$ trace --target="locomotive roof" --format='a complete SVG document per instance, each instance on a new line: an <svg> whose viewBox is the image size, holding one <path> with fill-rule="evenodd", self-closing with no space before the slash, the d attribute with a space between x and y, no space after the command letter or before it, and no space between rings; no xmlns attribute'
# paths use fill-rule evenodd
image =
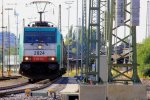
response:
<svg viewBox="0 0 150 100"><path fill-rule="evenodd" d="M30 23L29 22L28 27L54 27L54 24L52 22L42 21L35 21Z"/></svg>
<svg viewBox="0 0 150 100"><path fill-rule="evenodd" d="M25 27L24 30L27 31L55 31L59 29L56 27Z"/></svg>

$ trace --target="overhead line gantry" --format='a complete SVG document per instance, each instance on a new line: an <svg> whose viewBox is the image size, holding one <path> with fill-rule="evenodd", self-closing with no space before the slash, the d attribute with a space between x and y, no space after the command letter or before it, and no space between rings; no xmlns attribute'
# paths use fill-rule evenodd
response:
<svg viewBox="0 0 150 100"><path fill-rule="evenodd" d="M140 83L140 80L138 76L137 69L138 64L137 63L136 41L136 26L140 25L139 24L139 12L140 0L108 0L107 14L107 29L106 27L108 38L109 43L108 50L108 82L124 82L126 83L131 82L136 83ZM120 54L117 52L117 48L119 44L121 44L122 43L129 47L127 51ZM124 63L120 64L118 61L119 59L123 59L124 61ZM122 31L118 31L121 29L123 29ZM124 67L127 70L123 70ZM125 34L124 35L124 36L121 35ZM125 45L124 48L125 50ZM125 51L124 49L123 51ZM114 57L112 57L113 55ZM127 58L128 56L128 60ZM113 60L111 59L113 58Z"/></svg>
<svg viewBox="0 0 150 100"><path fill-rule="evenodd" d="M96 84L97 82L101 82L103 81L101 78L100 72L103 71L101 64L100 59L101 55L106 55L107 57L107 62L108 67L106 66L108 69L106 72L108 76L108 81L109 83L116 82L120 82L126 83L130 82L135 83L140 83L140 80L138 76L137 68L138 64L137 65L136 44L136 28L139 24L139 10L140 0L89 0L89 13L88 34L84 34L86 33L86 23L85 25L86 17L86 12L85 14L86 8L85 10L86 4L85 6L86 1L83 0L82 25L83 35L84 39L83 40L83 54L86 54L86 65L84 74L87 80L85 81L89 81L88 80L91 75L95 77L96 75ZM91 59L95 59L96 61L96 70L92 71ZM117 50L122 43L124 47L120 50L124 52L120 54ZM92 50L92 44L96 45L96 49ZM119 63L119 59L123 59L123 63ZM95 37L94 35L94 31L96 35Z"/></svg>

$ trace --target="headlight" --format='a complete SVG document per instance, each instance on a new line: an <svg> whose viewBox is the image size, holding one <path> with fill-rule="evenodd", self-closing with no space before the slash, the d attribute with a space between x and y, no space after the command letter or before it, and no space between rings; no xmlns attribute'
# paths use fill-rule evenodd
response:
<svg viewBox="0 0 150 100"><path fill-rule="evenodd" d="M29 59L29 57L25 57L25 60L28 61Z"/></svg>
<svg viewBox="0 0 150 100"><path fill-rule="evenodd" d="M56 57L49 57L49 61L56 61Z"/></svg>
<svg viewBox="0 0 150 100"><path fill-rule="evenodd" d="M31 57L27 56L25 58L24 56L24 61L31 61Z"/></svg>
<svg viewBox="0 0 150 100"><path fill-rule="evenodd" d="M42 49L42 45L38 45L38 49Z"/></svg>
<svg viewBox="0 0 150 100"><path fill-rule="evenodd" d="M56 59L53 57L50 59L53 61Z"/></svg>

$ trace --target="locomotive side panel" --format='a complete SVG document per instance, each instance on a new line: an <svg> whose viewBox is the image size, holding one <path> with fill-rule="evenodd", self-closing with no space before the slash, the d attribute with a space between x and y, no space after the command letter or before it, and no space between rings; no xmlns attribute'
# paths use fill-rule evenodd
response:
<svg viewBox="0 0 150 100"><path fill-rule="evenodd" d="M57 29L57 60L60 65L61 59L61 51L60 53L61 49L61 35L59 31Z"/></svg>

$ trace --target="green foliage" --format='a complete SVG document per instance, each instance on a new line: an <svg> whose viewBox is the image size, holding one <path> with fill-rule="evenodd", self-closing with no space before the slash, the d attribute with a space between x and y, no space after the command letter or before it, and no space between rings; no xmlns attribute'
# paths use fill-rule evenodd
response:
<svg viewBox="0 0 150 100"><path fill-rule="evenodd" d="M79 32L79 43L81 46L82 42L82 31L80 27Z"/></svg>
<svg viewBox="0 0 150 100"><path fill-rule="evenodd" d="M145 65L146 64L150 64L150 38L149 38L147 39L146 39L142 45L138 45L137 48L137 52L138 62L143 65L144 64Z"/></svg>
<svg viewBox="0 0 150 100"><path fill-rule="evenodd" d="M16 55L16 48L12 47L10 49L10 55ZM8 48L6 52L5 50L5 54L8 55L9 55L9 50Z"/></svg>
<svg viewBox="0 0 150 100"><path fill-rule="evenodd" d="M139 65L138 70L141 77L142 76L145 75L143 76L147 75L148 77L150 75L150 72L149 75L148 74L146 70L150 69L150 38L148 38L141 44L137 44L137 58L138 64L140 64L140 67Z"/></svg>
<svg viewBox="0 0 150 100"><path fill-rule="evenodd" d="M145 77L149 76L150 78L150 68L143 70L143 76Z"/></svg>
<svg viewBox="0 0 150 100"><path fill-rule="evenodd" d="M72 53L76 53L77 49L76 48L72 48Z"/></svg>
<svg viewBox="0 0 150 100"><path fill-rule="evenodd" d="M65 45L72 45L72 36L73 26L71 26L69 30L69 33L67 33L65 43Z"/></svg>
<svg viewBox="0 0 150 100"><path fill-rule="evenodd" d="M16 48L12 47L10 49L10 55L16 55ZM0 49L0 64L2 61L2 49ZM5 51L5 55L9 55L9 53L8 49L6 50Z"/></svg>
<svg viewBox="0 0 150 100"><path fill-rule="evenodd" d="M72 38L71 37L67 37L65 43L65 45L72 45Z"/></svg>

